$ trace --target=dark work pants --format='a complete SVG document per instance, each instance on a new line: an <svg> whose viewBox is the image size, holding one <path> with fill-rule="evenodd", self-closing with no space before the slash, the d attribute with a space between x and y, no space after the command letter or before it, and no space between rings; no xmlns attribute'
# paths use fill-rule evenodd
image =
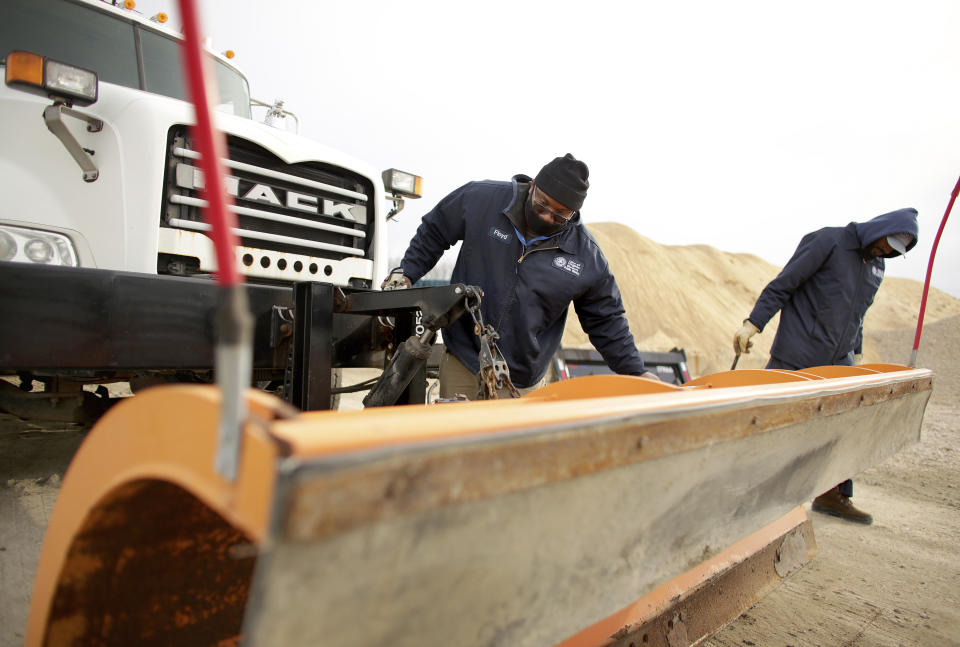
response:
<svg viewBox="0 0 960 647"><path fill-rule="evenodd" d="M769 369L792 370L801 370L801 367L796 366L772 356L765 368ZM848 479L837 486L841 495L848 497L853 497L853 484L852 480Z"/></svg>

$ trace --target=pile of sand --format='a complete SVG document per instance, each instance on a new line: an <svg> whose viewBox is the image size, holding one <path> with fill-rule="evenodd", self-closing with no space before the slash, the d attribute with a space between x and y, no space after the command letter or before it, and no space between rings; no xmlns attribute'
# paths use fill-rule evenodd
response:
<svg viewBox="0 0 960 647"><path fill-rule="evenodd" d="M922 330L917 360L918 367L931 369L934 373L933 401L956 406L960 399L960 316L954 316L932 322L925 315L925 322ZM876 331L868 335L868 340L872 342L883 361L904 364L908 362L914 340L915 329L906 329L901 331L891 330Z"/></svg>
<svg viewBox="0 0 960 647"><path fill-rule="evenodd" d="M705 245L683 246L662 246L619 223L598 223L588 226L608 260L620 286L631 329L638 347L643 350L664 351L677 347L686 349L689 369L694 376L729 369L733 359L732 338L750 312L761 290L781 269L753 255L726 253ZM922 291L922 283L908 279L886 278L866 317L864 353L866 361L892 360L880 356L876 332L914 328ZM741 357L737 368L756 368L765 365L779 320L777 315L755 339L753 352ZM960 316L960 300L931 287L925 318L926 325L948 317ZM591 347L571 307L563 344L572 347ZM907 363L912 343L908 343L897 363Z"/></svg>

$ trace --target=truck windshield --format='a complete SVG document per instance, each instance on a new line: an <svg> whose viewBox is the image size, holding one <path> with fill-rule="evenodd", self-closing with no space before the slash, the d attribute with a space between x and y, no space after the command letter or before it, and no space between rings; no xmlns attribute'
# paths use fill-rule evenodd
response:
<svg viewBox="0 0 960 647"><path fill-rule="evenodd" d="M135 22L97 9L93 6L68 0L3 0L4 16L0 23L0 53L4 58L11 50L25 50L97 72L99 80L185 100L187 94L181 66L180 41L162 33L152 31ZM218 109L247 118L251 117L249 91L246 79L230 67L212 57L219 91Z"/></svg>

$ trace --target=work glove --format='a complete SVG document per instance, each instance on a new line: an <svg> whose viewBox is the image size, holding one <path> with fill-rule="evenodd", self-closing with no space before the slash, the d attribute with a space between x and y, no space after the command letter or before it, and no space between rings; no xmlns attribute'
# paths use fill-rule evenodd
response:
<svg viewBox="0 0 960 647"><path fill-rule="evenodd" d="M735 353L739 354L741 353L745 354L750 352L750 348L754 345L749 341L752 336L760 332L758 328L747 319L743 321L743 325L736 333L733 340L733 346Z"/></svg>
<svg viewBox="0 0 960 647"><path fill-rule="evenodd" d="M859 365L863 363L863 355L861 354L855 354L854 357L854 365Z"/></svg>
<svg viewBox="0 0 960 647"><path fill-rule="evenodd" d="M410 279L403 275L403 267L398 267L391 270L391 272L387 278L382 282L381 287L382 290L387 290L406 289L412 286Z"/></svg>
<svg viewBox="0 0 960 647"><path fill-rule="evenodd" d="M638 376L643 378L648 379L655 381L662 381L656 373L649 371L647 371Z"/></svg>

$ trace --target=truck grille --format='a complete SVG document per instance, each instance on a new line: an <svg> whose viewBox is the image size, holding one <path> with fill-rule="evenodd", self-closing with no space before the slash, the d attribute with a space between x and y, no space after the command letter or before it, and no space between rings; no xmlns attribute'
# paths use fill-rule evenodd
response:
<svg viewBox="0 0 960 647"><path fill-rule="evenodd" d="M269 151L249 141L230 136L228 140L229 159L224 160L227 190L236 199L232 210L237 216L237 235L242 246L252 253L242 254L243 272L277 279L277 270L302 266L304 274L322 274L326 262L353 258L372 259L374 221L372 205L373 187L369 180L349 170L315 162L288 164ZM172 129L168 150L165 188L161 226L201 233L210 230L201 212L207 203L198 195L204 184L204 177L198 165L200 154L193 149L186 130ZM272 253L255 259L259 250ZM326 265L327 276L333 271Z"/></svg>

